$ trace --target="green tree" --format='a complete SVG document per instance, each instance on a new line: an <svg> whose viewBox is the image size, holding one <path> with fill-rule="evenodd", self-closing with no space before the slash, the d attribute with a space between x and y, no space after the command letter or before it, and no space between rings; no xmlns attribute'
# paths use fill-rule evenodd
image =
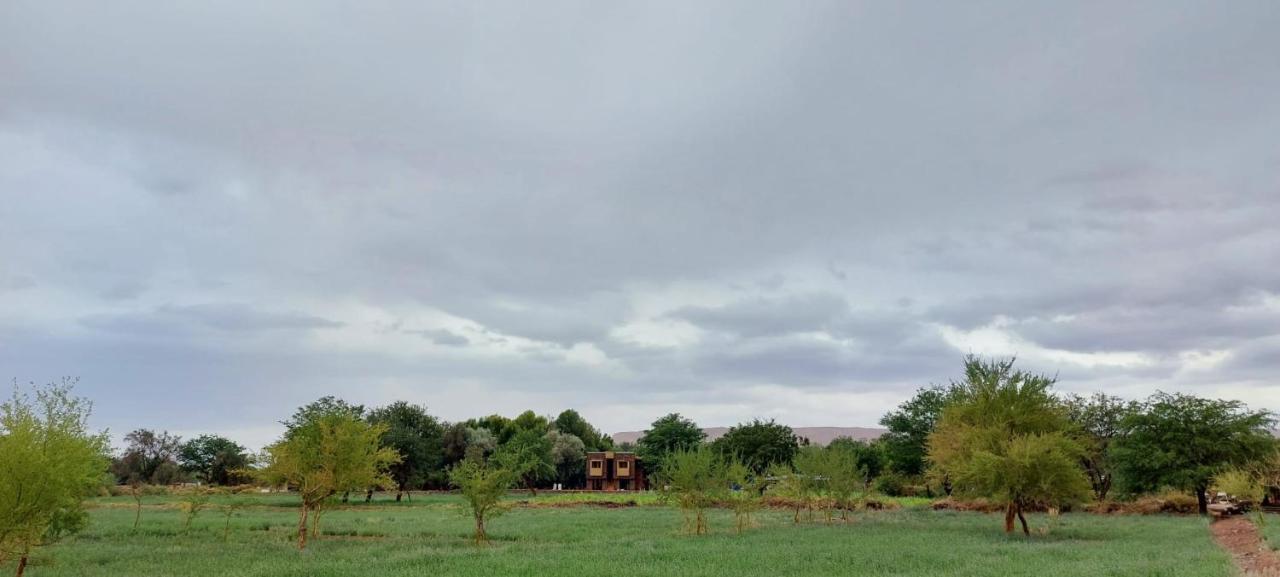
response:
<svg viewBox="0 0 1280 577"><path fill-rule="evenodd" d="M567 487L582 487L585 483L585 458L586 450L585 443L575 435L553 429L546 435L551 444L552 461L556 471L555 476L556 481L563 484Z"/></svg>
<svg viewBox="0 0 1280 577"><path fill-rule="evenodd" d="M22 576L32 549L55 541L64 535L80 531L89 519L83 508L83 499L101 484L109 463L107 435L90 433L87 422L91 409L90 402L70 395L74 380L64 379L61 384L53 384L35 390L35 400L16 389L10 400L0 405L0 492L0 565L12 559L18 560L17 575Z"/></svg>
<svg viewBox="0 0 1280 577"><path fill-rule="evenodd" d="M868 490L874 480L886 470L888 463L887 448L884 442L879 440L870 441L853 439L849 437L840 437L835 439L828 445L828 449L839 449L848 451L852 458L852 474L862 486L863 491Z"/></svg>
<svg viewBox="0 0 1280 577"><path fill-rule="evenodd" d="M324 502L339 492L363 489L368 487L395 486L386 471L400 459L394 449L381 446L381 438L387 429L385 425L368 423L353 411L338 410L334 411L310 411L302 414L302 418L293 420L284 438L266 449L265 466L257 472L265 482L297 488L301 499L298 528L298 546L300 550L306 547L309 520L311 535L318 535Z"/></svg>
<svg viewBox="0 0 1280 577"><path fill-rule="evenodd" d="M900 405L881 419L880 424L889 430L881 437L884 443L888 467L893 471L902 475L915 476L923 474L927 468L928 437L933 432L945 406L949 402L952 392L951 387L933 386L919 389L913 397Z"/></svg>
<svg viewBox="0 0 1280 577"><path fill-rule="evenodd" d="M514 473L494 463L488 462L482 459L469 457L453 467L449 473L450 483L459 489L475 524L474 540L478 545L488 542L486 522L503 513L502 499L517 477Z"/></svg>
<svg viewBox="0 0 1280 577"><path fill-rule="evenodd" d="M431 474L440 471L444 455L443 446L444 429L436 418L427 413L424 407L398 401L387 406L376 409L369 413L368 419L371 423L383 425L386 429L381 438L382 446L394 450L401 456L401 460L390 467L390 475L397 489L396 500L400 502L402 494L415 488L421 488Z"/></svg>
<svg viewBox="0 0 1280 577"><path fill-rule="evenodd" d="M451 467L465 458L468 444L467 439L468 426L464 421L445 425L442 439L443 463L444 467Z"/></svg>
<svg viewBox="0 0 1280 577"><path fill-rule="evenodd" d="M684 418L676 412L660 418L653 422L650 429L645 431L636 444L637 453L650 470L663 470L666 455L679 451L688 451L700 445L705 437L705 433L692 421Z"/></svg>
<svg viewBox="0 0 1280 577"><path fill-rule="evenodd" d="M538 415L531 410L527 410L519 415L510 422L510 426L513 431L513 435L523 431L535 431L539 433L545 433L551 426L550 422L546 417Z"/></svg>
<svg viewBox="0 0 1280 577"><path fill-rule="evenodd" d="M802 510L812 521L815 505L826 487L826 481L830 466L825 449L815 446L805 446L793 458L794 467L778 464L771 467L767 473L771 480L770 493L786 499L794 511L793 522L800 523Z"/></svg>
<svg viewBox="0 0 1280 577"><path fill-rule="evenodd" d="M705 534L708 530L705 511L716 504L728 491L725 462L718 453L703 445L698 445L692 448L675 450L667 454L659 474L663 489L664 496L675 501L681 510L685 525L685 529L697 535Z"/></svg>
<svg viewBox="0 0 1280 577"><path fill-rule="evenodd" d="M767 484L765 475L757 473L738 459L732 459L727 463L725 471L725 480L730 490L727 497L728 502L734 513L736 531L740 534L753 523L752 515L762 507L762 496Z"/></svg>
<svg viewBox="0 0 1280 577"><path fill-rule="evenodd" d="M1073 426L1072 436L1078 440L1083 448L1081 463L1089 479L1096 500L1101 501L1106 499L1115 479L1109 452L1110 444L1121 434L1121 423L1126 416L1139 409L1137 403L1100 393L1090 396L1070 395L1063 400L1067 415Z"/></svg>
<svg viewBox="0 0 1280 577"><path fill-rule="evenodd" d="M182 444L181 438L166 431L158 433L149 429L136 429L125 436L126 447L121 457L111 464L118 483L140 482L158 485L168 485L182 480L182 470L177 461Z"/></svg>
<svg viewBox="0 0 1280 577"><path fill-rule="evenodd" d="M521 430L506 443L500 447L494 458L505 469L513 473L519 482L535 496L538 483L555 477L556 471L552 451L552 443L545 431L534 428Z"/></svg>
<svg viewBox="0 0 1280 577"><path fill-rule="evenodd" d="M182 444L178 452L178 461L183 470L193 475L202 482L213 485L229 485L240 481L240 472L246 470L250 463L250 458L245 448L229 439L215 435L201 435Z"/></svg>
<svg viewBox="0 0 1280 577"><path fill-rule="evenodd" d="M1089 485L1078 465L1084 449L1068 435L1071 426L1062 407L1051 392L1054 379L1013 369L1013 359L987 361L971 356L965 360L965 380L954 385L954 398L946 406L934 432L929 438L929 458L940 471L948 475L961 494L992 498L1006 503L1005 532L1013 532L1015 516L1021 522L1024 533L1030 535L1023 511L1030 504L1057 505L1087 499Z"/></svg>
<svg viewBox="0 0 1280 577"><path fill-rule="evenodd" d="M712 443L712 447L726 457L736 457L759 475L775 464L790 464L800 446L799 440L790 427L779 424L772 420L766 422L756 419L749 423L745 423L732 427L722 436Z"/></svg>
<svg viewBox="0 0 1280 577"><path fill-rule="evenodd" d="M554 427L561 432L573 435L581 439L586 451L603 451L612 450L614 446L612 439L602 433L583 418L576 410L569 409L560 413L553 423Z"/></svg>
<svg viewBox="0 0 1280 577"><path fill-rule="evenodd" d="M1157 393L1145 402L1140 410L1127 415L1121 422L1122 435L1112 442L1109 454L1123 488L1132 493L1154 490L1166 486L1195 491L1201 515L1208 515L1207 491L1214 476L1234 466L1242 466L1266 456L1275 445L1269 430L1274 421L1270 412L1249 410L1246 405L1237 401L1211 400L1183 394Z"/></svg>
<svg viewBox="0 0 1280 577"><path fill-rule="evenodd" d="M860 462L860 457L866 460L865 454L869 453L866 443L844 437L835 440L826 447L821 464L821 475L825 481L826 491L832 506L840 510L842 520L847 522L849 518L848 513L855 508L855 499L861 491L864 496L868 489L869 481L876 473L868 473L870 465ZM879 450L873 454L880 455Z"/></svg>
<svg viewBox="0 0 1280 577"><path fill-rule="evenodd" d="M502 444L509 440L515 434L516 429L511 420L503 416L494 414L489 416L477 419L471 419L467 421L467 427L474 429L484 429L491 433L496 440L498 444Z"/></svg>

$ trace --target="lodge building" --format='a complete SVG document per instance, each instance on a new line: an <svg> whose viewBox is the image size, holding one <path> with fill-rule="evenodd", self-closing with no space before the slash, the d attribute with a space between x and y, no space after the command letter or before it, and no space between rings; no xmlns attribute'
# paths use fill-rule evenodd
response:
<svg viewBox="0 0 1280 577"><path fill-rule="evenodd" d="M624 452L606 451L602 452L590 452L586 454L587 474L587 489L598 491L623 491L644 490L648 488L642 462L634 453Z"/></svg>

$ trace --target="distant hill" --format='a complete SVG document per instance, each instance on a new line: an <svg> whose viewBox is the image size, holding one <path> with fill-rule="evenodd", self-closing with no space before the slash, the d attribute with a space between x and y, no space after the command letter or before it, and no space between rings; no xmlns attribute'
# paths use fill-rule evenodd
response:
<svg viewBox="0 0 1280 577"><path fill-rule="evenodd" d="M862 440L868 440L877 438L887 431L881 428L855 427L796 427L792 429L798 437L809 439L810 443L818 445L825 445L834 439L840 437L849 437ZM615 432L611 437L616 444L627 443L634 443L643 435L642 431ZM707 436L708 442L717 439L728 431L728 427L712 427L703 429Z"/></svg>

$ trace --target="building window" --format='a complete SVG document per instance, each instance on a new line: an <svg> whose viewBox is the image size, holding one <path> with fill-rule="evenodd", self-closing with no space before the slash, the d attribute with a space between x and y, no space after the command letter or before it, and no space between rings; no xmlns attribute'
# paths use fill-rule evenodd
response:
<svg viewBox="0 0 1280 577"><path fill-rule="evenodd" d="M598 475L602 474L603 465L602 461L598 460L591 460L590 463L590 473L594 475Z"/></svg>
<svg viewBox="0 0 1280 577"><path fill-rule="evenodd" d="M618 475L622 476L629 475L630 463L626 461L618 461L617 464L617 469Z"/></svg>

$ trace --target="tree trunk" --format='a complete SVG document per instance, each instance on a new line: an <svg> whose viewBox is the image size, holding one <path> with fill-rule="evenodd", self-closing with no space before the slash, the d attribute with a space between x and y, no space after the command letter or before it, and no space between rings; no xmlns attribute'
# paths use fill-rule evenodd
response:
<svg viewBox="0 0 1280 577"><path fill-rule="evenodd" d="M1197 497L1199 514L1203 516L1208 516L1207 501L1207 487L1201 486L1196 486L1195 491Z"/></svg>
<svg viewBox="0 0 1280 577"><path fill-rule="evenodd" d="M483 516L476 516L475 543L480 544L487 542L487 534L485 528Z"/></svg>
<svg viewBox="0 0 1280 577"><path fill-rule="evenodd" d="M298 547L300 551L305 549L308 525L308 505L304 502L300 512L300 516L298 528Z"/></svg>
<svg viewBox="0 0 1280 577"><path fill-rule="evenodd" d="M344 504L348 504L349 502L350 495L350 491L346 491L348 492L344 492L341 501Z"/></svg>
<svg viewBox="0 0 1280 577"><path fill-rule="evenodd" d="M528 488L531 494L531 497L535 497L537 496L537 492L536 487L534 482L530 482L528 485Z"/></svg>
<svg viewBox="0 0 1280 577"><path fill-rule="evenodd" d="M135 520L133 526L133 531L136 532L139 526L140 521L141 507L141 502L138 502L135 512Z"/></svg>
<svg viewBox="0 0 1280 577"><path fill-rule="evenodd" d="M1023 514L1022 507L1021 503L1017 503L1017 516L1021 524L1025 536L1030 536L1029 529L1027 522Z"/></svg>
<svg viewBox="0 0 1280 577"><path fill-rule="evenodd" d="M372 489L368 489L366 493L365 500L365 504L371 503L374 494L374 490Z"/></svg>
<svg viewBox="0 0 1280 577"><path fill-rule="evenodd" d="M396 498L397 499L395 499L397 503L401 502L402 496L403 495L402 491L397 491Z"/></svg>
<svg viewBox="0 0 1280 577"><path fill-rule="evenodd" d="M28 556L25 554L20 557L16 572L16 577L23 577L28 561Z"/></svg>
<svg viewBox="0 0 1280 577"><path fill-rule="evenodd" d="M1014 528L1014 522L1016 511L1014 502L1010 501L1007 506L1004 522L1004 530L1006 534L1012 533Z"/></svg>

